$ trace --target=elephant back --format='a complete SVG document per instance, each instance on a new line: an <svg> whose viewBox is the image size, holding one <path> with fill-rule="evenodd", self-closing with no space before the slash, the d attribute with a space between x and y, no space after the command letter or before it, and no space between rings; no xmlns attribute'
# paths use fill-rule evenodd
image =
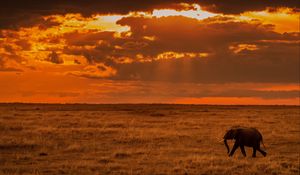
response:
<svg viewBox="0 0 300 175"><path fill-rule="evenodd" d="M262 136L259 131L255 128L241 128L240 131L239 141L243 143L247 146L251 146L259 144L259 143L262 139Z"/></svg>

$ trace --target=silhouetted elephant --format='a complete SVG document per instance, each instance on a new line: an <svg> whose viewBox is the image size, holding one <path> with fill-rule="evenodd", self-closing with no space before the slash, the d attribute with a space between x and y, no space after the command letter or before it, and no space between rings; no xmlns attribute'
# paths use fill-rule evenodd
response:
<svg viewBox="0 0 300 175"><path fill-rule="evenodd" d="M261 133L255 128L241 127L232 127L231 129L227 131L223 138L224 139L224 143L230 156L232 156L237 148L240 147L241 151L244 156L246 156L246 152L245 151L244 146L253 147L253 152L252 157L256 157L256 150L257 150L264 156L266 156L267 153L260 148L260 143L261 141L264 147L263 140ZM231 151L230 151L229 147L227 143L227 140L230 140L234 138L235 142Z"/></svg>

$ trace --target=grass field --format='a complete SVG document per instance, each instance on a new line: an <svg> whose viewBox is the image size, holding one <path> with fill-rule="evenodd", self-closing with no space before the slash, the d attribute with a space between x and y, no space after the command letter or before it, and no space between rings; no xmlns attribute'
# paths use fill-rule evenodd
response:
<svg viewBox="0 0 300 175"><path fill-rule="evenodd" d="M227 174L243 175L247 174L290 175L299 175L300 145L300 106L231 106L179 105L76 105L0 104L0 174L104 174L144 174L149 175L162 174L214 174L218 175ZM247 157L243 157L239 149L235 153L233 157L228 158L225 146L220 140L227 129L234 125L239 125L255 127L259 129L263 135L268 155L264 158L259 152L256 159L251 157L252 149L246 147Z"/></svg>

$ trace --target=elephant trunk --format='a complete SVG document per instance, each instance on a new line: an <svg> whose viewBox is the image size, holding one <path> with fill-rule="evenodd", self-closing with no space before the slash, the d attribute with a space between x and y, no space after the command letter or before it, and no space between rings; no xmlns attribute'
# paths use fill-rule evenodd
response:
<svg viewBox="0 0 300 175"><path fill-rule="evenodd" d="M230 151L229 147L227 143L227 139L224 139L224 143L227 149L227 153L231 152Z"/></svg>

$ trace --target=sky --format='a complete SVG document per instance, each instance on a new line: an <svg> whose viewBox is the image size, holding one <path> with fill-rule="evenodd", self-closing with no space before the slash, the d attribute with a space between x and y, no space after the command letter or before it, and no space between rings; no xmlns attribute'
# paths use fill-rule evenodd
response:
<svg viewBox="0 0 300 175"><path fill-rule="evenodd" d="M300 6L298 0L274 0L270 1L254 0L249 1L235 0L153 0L149 1L123 0L98 1L94 0L39 0L9 0L0 6L0 102L61 103L168 103L191 104L220 104L231 105L235 104L274 105L300 105L299 66L300 37L299 26Z"/></svg>

